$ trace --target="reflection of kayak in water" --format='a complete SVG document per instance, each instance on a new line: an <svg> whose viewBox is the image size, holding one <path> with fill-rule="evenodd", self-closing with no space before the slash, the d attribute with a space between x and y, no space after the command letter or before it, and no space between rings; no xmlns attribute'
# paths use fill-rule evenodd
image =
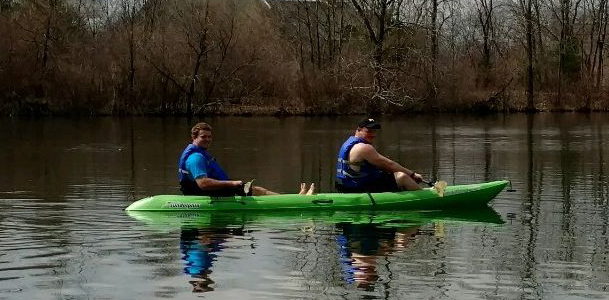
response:
<svg viewBox="0 0 609 300"><path fill-rule="evenodd" d="M507 185L508 181L496 181L484 183L465 185L448 186L441 197L432 187L416 191L377 193L355 193L351 194L331 193L323 193L312 195L289 194L269 196L244 196L222 197L167 195L160 195L149 197L136 201L126 208L127 211L191 211L268 210L302 210L311 209L315 210L326 209L334 210L367 209L371 208L380 209L470 209L480 207L484 207Z"/></svg>
<svg viewBox="0 0 609 300"><path fill-rule="evenodd" d="M376 210L346 211L269 211L265 212L247 211L236 212L192 211L173 212L153 211L127 211L128 215L141 222L164 229L183 228L225 228L253 224L278 227L302 223L306 221L315 221L335 224L339 223L358 224L372 224L385 227L401 228L426 224L435 221L479 222L486 223L502 224L503 220L494 210L488 207L479 209L468 210L401 211L380 211Z"/></svg>
<svg viewBox="0 0 609 300"><path fill-rule="evenodd" d="M128 215L156 231L166 232L180 230L180 249L184 265L183 272L189 276L189 282L194 292L202 292L214 290L216 277L212 281L214 264L225 247L225 243L234 236L241 236L252 228L293 229L298 228L307 231L306 235L320 227L318 234L336 235L337 256L322 263L326 264L339 263L341 276L348 283L364 287L374 282L377 277L376 268L376 256L384 255L405 247L411 239L420 234L430 234L419 230L423 225L432 224L435 228L439 224L502 224L504 220L490 207L484 207L480 209L464 210L431 210L419 211L397 210L367 210L343 211L337 210L239 211L127 211ZM328 226L337 229L328 231Z"/></svg>

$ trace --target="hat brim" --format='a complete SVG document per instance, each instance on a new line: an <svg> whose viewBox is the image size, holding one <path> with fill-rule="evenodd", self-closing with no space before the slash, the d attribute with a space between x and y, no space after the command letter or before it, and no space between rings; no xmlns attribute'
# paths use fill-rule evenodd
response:
<svg viewBox="0 0 609 300"><path fill-rule="evenodd" d="M358 127L360 128L377 129L381 129L381 124L374 122L376 123L371 123L363 125L360 124Z"/></svg>

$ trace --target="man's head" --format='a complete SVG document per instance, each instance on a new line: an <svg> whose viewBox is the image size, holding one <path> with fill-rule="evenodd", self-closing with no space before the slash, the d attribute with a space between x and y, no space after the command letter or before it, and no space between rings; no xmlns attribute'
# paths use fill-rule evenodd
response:
<svg viewBox="0 0 609 300"><path fill-rule="evenodd" d="M356 132L356 136L362 138L371 143L376 136L376 130L377 130L381 129L381 125L375 119L366 117L368 118L366 118L362 119L358 124L358 126Z"/></svg>
<svg viewBox="0 0 609 300"><path fill-rule="evenodd" d="M193 126L191 130L191 135L194 145L207 149L210 145L212 141L212 128L208 123L200 122Z"/></svg>

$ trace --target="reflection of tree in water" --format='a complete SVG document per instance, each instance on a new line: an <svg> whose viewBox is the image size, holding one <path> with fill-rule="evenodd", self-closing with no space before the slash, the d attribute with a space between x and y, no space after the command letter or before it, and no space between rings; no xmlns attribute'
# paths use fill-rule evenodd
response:
<svg viewBox="0 0 609 300"><path fill-rule="evenodd" d="M180 248L184 265L183 272L194 278L188 282L193 286L193 293L213 291L215 282L210 277L213 264L216 260L217 254L223 250L225 242L233 236L243 236L243 228L207 228L203 229L191 228L183 228L180 235Z"/></svg>
<svg viewBox="0 0 609 300"><path fill-rule="evenodd" d="M330 226L313 224L303 229L304 233L295 238L295 244L306 251L295 252L293 258L286 262L291 265L286 267L291 270L298 270L305 279L303 283L305 290L323 290L330 286L334 285L333 283L341 281L340 272L340 267L335 262L338 255L338 250L334 243L335 229Z"/></svg>

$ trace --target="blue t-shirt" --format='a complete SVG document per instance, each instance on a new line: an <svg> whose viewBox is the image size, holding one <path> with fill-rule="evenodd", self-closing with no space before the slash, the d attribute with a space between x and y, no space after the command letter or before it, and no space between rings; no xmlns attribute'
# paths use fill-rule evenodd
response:
<svg viewBox="0 0 609 300"><path fill-rule="evenodd" d="M186 170L190 173L186 175L190 180L194 181L195 179L208 176L207 163L206 159L202 154L198 153L192 153L187 159L185 164Z"/></svg>

